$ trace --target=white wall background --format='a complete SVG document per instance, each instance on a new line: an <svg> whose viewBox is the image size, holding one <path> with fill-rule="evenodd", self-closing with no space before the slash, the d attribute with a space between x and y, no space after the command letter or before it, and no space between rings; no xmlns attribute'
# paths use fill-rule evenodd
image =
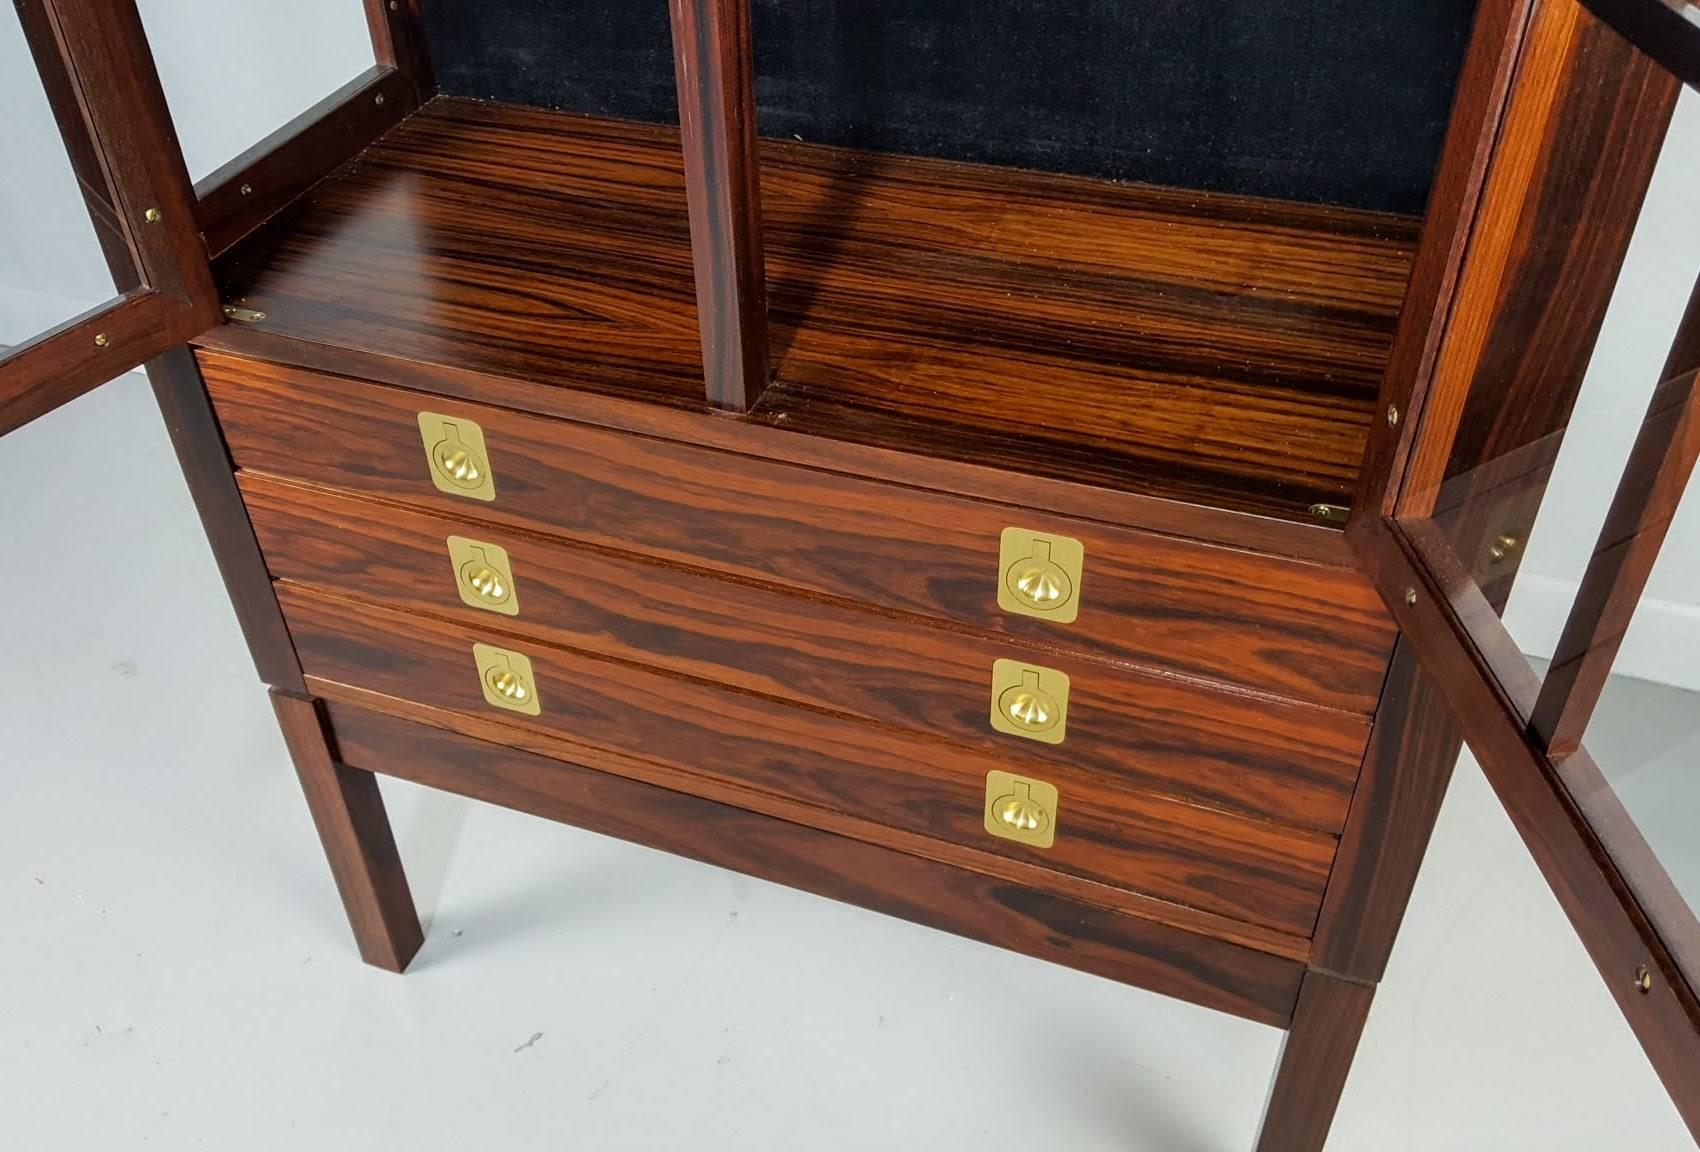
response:
<svg viewBox="0 0 1700 1152"><path fill-rule="evenodd" d="M1526 651L1546 657L1552 652L1668 350L1700 268L1700 212L1696 211L1696 189L1700 189L1700 97L1685 89L1644 208L1506 614L1507 625ZM1700 690L1700 501L1691 482L1616 666L1621 674Z"/></svg>

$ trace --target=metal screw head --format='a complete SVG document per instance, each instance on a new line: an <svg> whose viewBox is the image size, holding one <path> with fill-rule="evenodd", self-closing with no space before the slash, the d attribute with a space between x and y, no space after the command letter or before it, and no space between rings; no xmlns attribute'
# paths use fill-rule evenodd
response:
<svg viewBox="0 0 1700 1152"><path fill-rule="evenodd" d="M381 107L385 102L385 96L381 93L379 93L374 96L374 104Z"/></svg>
<svg viewBox="0 0 1700 1152"><path fill-rule="evenodd" d="M1649 994L1653 987L1653 976L1645 964L1637 967L1635 978L1635 985L1642 994Z"/></svg>
<svg viewBox="0 0 1700 1152"><path fill-rule="evenodd" d="M400 8L400 0L389 0L388 7L391 11L398 11Z"/></svg>
<svg viewBox="0 0 1700 1152"><path fill-rule="evenodd" d="M251 184L245 183L240 186L239 191L240 195L247 196L251 194L253 190Z"/></svg>
<svg viewBox="0 0 1700 1152"><path fill-rule="evenodd" d="M1397 405L1389 405L1386 416L1389 426L1393 427L1397 427L1400 417L1400 413Z"/></svg>
<svg viewBox="0 0 1700 1152"><path fill-rule="evenodd" d="M144 213L144 220L148 223L157 223L161 221L162 216L158 209L154 208L147 208Z"/></svg>
<svg viewBox="0 0 1700 1152"><path fill-rule="evenodd" d="M1404 597L1405 603L1409 606L1414 606L1417 602L1418 596L1414 586L1406 589Z"/></svg>
<svg viewBox="0 0 1700 1152"><path fill-rule="evenodd" d="M109 339L107 335L103 333L97 333L94 338L94 342L97 347L103 348L109 346Z"/></svg>

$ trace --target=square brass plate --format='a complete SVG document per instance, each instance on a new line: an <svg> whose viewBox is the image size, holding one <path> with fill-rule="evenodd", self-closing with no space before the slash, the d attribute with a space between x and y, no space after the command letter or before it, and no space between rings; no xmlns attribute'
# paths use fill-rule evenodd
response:
<svg viewBox="0 0 1700 1152"><path fill-rule="evenodd" d="M997 597L1000 608L1008 612L1061 623L1073 623L1077 618L1080 604L1084 557L1084 545L1075 538L1007 526L1001 534Z"/></svg>
<svg viewBox="0 0 1700 1152"><path fill-rule="evenodd" d="M433 483L439 490L449 494L492 502L497 494L482 428L473 420L422 411L417 418L426 458L426 466Z"/></svg>
<svg viewBox="0 0 1700 1152"><path fill-rule="evenodd" d="M985 814L985 829L995 836L1042 848L1051 848L1055 839L1059 797L1058 790L1048 782L993 769L987 775Z"/></svg>
<svg viewBox="0 0 1700 1152"><path fill-rule="evenodd" d="M463 602L472 607L511 616L519 615L519 607L511 560L501 546L451 534L446 541L456 588Z"/></svg>
<svg viewBox="0 0 1700 1152"><path fill-rule="evenodd" d="M485 699L492 706L533 716L540 715L540 703L531 663L524 654L476 642L473 649L480 685Z"/></svg>
<svg viewBox="0 0 1700 1152"><path fill-rule="evenodd" d="M991 687L990 724L996 731L1051 744L1061 744L1065 737L1070 679L1064 672L1014 660L1000 659L994 662Z"/></svg>

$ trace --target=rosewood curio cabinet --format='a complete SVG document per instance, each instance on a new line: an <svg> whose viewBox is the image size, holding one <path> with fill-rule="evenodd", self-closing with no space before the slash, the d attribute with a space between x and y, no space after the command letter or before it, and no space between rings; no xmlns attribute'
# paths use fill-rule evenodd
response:
<svg viewBox="0 0 1700 1152"><path fill-rule="evenodd" d="M19 0L17 20L114 287L110 299L0 354L0 431L9 431L129 368L145 365L297 769L364 960L401 972L423 939L374 777L389 775L593 828L1286 1029L1259 1143L1264 1152L1321 1148L1461 744L1467 740L1691 1129L1700 1132L1700 897L1587 746L1587 730L1700 449L1700 293L1689 300L1647 404L1548 667L1526 660L1503 620L1683 85L1700 82L1700 12L1682 0L1546 0L1060 5L1027 2L365 0L375 65L211 174L192 183L135 0ZM1672 804L1700 804L1693 768Z"/></svg>

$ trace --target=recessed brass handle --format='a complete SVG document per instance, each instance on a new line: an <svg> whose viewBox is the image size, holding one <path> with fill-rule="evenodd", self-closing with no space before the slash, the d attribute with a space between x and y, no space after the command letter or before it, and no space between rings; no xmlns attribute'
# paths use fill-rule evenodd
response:
<svg viewBox="0 0 1700 1152"><path fill-rule="evenodd" d="M1019 661L1001 659L994 661L991 691L990 724L997 731L1047 743L1060 744L1065 738L1070 682L1067 674L1055 669L1026 664Z"/></svg>
<svg viewBox="0 0 1700 1152"><path fill-rule="evenodd" d="M523 654L475 642L473 650L483 696L487 702L496 707L535 716L540 714L540 706L530 659Z"/></svg>
<svg viewBox="0 0 1700 1152"><path fill-rule="evenodd" d="M1044 781L995 770L987 774L985 828L994 835L1038 847L1051 847L1055 837L1055 816L1059 794L1054 786Z"/></svg>
<svg viewBox="0 0 1700 1152"><path fill-rule="evenodd" d="M475 421L429 412L420 412L418 421L431 479L438 490L454 495L489 501L495 499L495 486L482 430Z"/></svg>
<svg viewBox="0 0 1700 1152"><path fill-rule="evenodd" d="M520 614L512 563L505 549L497 545L460 536L448 536L447 543L457 590L463 602L473 607L512 616Z"/></svg>
<svg viewBox="0 0 1700 1152"><path fill-rule="evenodd" d="M1011 613L1044 619L1057 623L1072 623L1078 618L1079 594L1085 550L1080 541L1071 537L1036 533L1025 529L1010 527L1004 530L1000 539L1000 576L997 596L1000 608Z"/></svg>

